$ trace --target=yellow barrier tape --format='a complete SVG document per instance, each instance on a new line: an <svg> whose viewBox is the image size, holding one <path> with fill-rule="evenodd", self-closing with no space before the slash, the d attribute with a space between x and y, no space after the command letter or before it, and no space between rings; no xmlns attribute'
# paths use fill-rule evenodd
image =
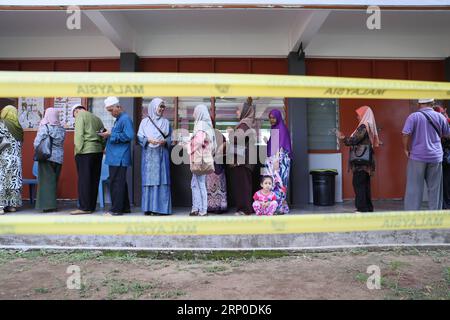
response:
<svg viewBox="0 0 450 320"><path fill-rule="evenodd" d="M390 212L355 214L322 214L292 215L268 217L197 217L155 217L131 216L112 217L92 216L42 216L20 215L0 217L0 234L17 235L21 234L36 235L81 235L85 234L98 235L209 235L260 234L286 234L309 233L366 231L401 230L436 229L450 229L450 211L413 211L409 212Z"/></svg>
<svg viewBox="0 0 450 320"><path fill-rule="evenodd" d="M0 71L0 97L19 97L26 96L49 97L60 96L83 97L99 97L110 96L131 97L154 96L201 96L234 97L242 96L277 97L357 98L384 99L416 99L423 98L450 99L450 83L417 81L349 78L304 76L260 75L236 74L167 73L144 73L64 72L34 72Z"/></svg>

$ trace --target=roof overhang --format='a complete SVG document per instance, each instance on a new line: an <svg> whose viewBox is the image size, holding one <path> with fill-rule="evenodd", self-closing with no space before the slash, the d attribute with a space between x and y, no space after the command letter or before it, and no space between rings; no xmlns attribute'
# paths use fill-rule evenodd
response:
<svg viewBox="0 0 450 320"><path fill-rule="evenodd" d="M370 6L375 6L392 10L450 10L450 0L430 0L426 1L414 0L397 0L393 1L373 0L306 0L301 1L277 0L262 1L240 0L225 1L221 0L202 0L198 1L192 0L168 0L163 3L159 0L154 1L150 0L81 0L71 1L69 0L57 1L50 0L44 1L22 0L16 1L12 5L10 0L0 0L0 10L64 10L69 6L77 6L84 10L133 9L191 9L214 8L232 9L255 8L262 8L285 9L289 8L322 9L361 9Z"/></svg>

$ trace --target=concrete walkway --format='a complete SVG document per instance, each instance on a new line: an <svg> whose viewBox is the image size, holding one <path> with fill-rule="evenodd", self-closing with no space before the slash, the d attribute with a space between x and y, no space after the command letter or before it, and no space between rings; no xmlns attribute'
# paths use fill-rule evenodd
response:
<svg viewBox="0 0 450 320"><path fill-rule="evenodd" d="M121 236L99 235L0 235L0 248L41 249L98 249L121 250L244 250L267 249L304 250L331 250L344 248L373 247L423 246L430 247L450 246L450 230L446 229L439 230L417 230L326 233L280 234L270 235L266 234L256 235L220 235L200 236L196 235L180 236L157 236L149 235L145 236L127 235ZM291 214L340 213L350 213L355 211L353 201L346 201L330 207L322 207L311 205L298 208L293 208ZM48 213L44 214L32 208L29 203L25 203L21 210L11 215L35 214L40 215L68 215L76 206L76 202L70 201L60 202L60 210L56 213ZM374 205L377 212L403 210L403 201L388 200L390 201L374 201ZM174 208L174 214L166 217L170 219L174 216L187 216L191 208ZM133 208L131 215L136 216L143 215L139 208ZM210 216L233 216L234 211L230 209L230 212L220 215L211 214ZM98 210L94 215L101 215L104 210ZM208 217L190 217L194 219L208 219ZM151 220L155 217L146 217Z"/></svg>
<svg viewBox="0 0 450 320"><path fill-rule="evenodd" d="M310 204L299 207L292 207L290 214L301 214L324 213L350 213L355 212L354 201L345 201L341 203L337 203L333 206L317 206ZM52 213L43 213L40 211L33 208L29 201L24 201L23 206L20 210L15 213L8 213L8 215L33 214L52 215L61 215L69 214L72 210L76 209L77 201L58 201L58 212ZM375 211L394 211L403 210L403 200L375 200L374 202ZM188 215L190 211L190 207L175 207L173 210L173 216L177 216ZM132 212L130 215L134 216L143 214L140 207L132 207ZM212 216L233 216L235 211L232 207L228 212L219 215L217 214L209 214ZM108 204L104 210L98 206L94 215L101 215L108 210L109 206ZM426 203L424 203L424 208L426 208Z"/></svg>

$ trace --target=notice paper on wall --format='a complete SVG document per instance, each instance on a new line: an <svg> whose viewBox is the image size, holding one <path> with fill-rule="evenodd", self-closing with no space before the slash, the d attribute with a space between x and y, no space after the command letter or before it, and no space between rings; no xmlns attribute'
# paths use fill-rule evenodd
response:
<svg viewBox="0 0 450 320"><path fill-rule="evenodd" d="M71 108L76 104L81 104L82 102L82 98L78 97L55 97L54 100L54 108L60 110L60 122L62 126L69 129L73 129L74 127L74 120L73 116L71 112Z"/></svg>
<svg viewBox="0 0 450 320"><path fill-rule="evenodd" d="M42 120L44 113L44 98L42 97L39 98L35 97L20 97L19 100L18 105L19 121L21 125L24 129L37 129L41 120Z"/></svg>

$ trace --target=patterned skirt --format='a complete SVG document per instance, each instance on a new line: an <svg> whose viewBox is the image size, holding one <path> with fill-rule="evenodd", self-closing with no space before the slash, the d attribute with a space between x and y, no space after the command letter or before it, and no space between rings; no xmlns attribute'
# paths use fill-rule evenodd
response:
<svg viewBox="0 0 450 320"><path fill-rule="evenodd" d="M266 163L267 174L272 176L274 180L274 184L273 191L276 194L278 205L276 212L280 214L285 214L289 213L289 207L287 201L287 196L289 180L290 170L291 161L287 153L282 150L276 154L267 158ZM279 163L278 164L278 169L275 169L275 162Z"/></svg>
<svg viewBox="0 0 450 320"><path fill-rule="evenodd" d="M219 175L214 172L206 176L206 180L208 199L208 212L222 212L227 211L227 189L225 172L223 171Z"/></svg>

